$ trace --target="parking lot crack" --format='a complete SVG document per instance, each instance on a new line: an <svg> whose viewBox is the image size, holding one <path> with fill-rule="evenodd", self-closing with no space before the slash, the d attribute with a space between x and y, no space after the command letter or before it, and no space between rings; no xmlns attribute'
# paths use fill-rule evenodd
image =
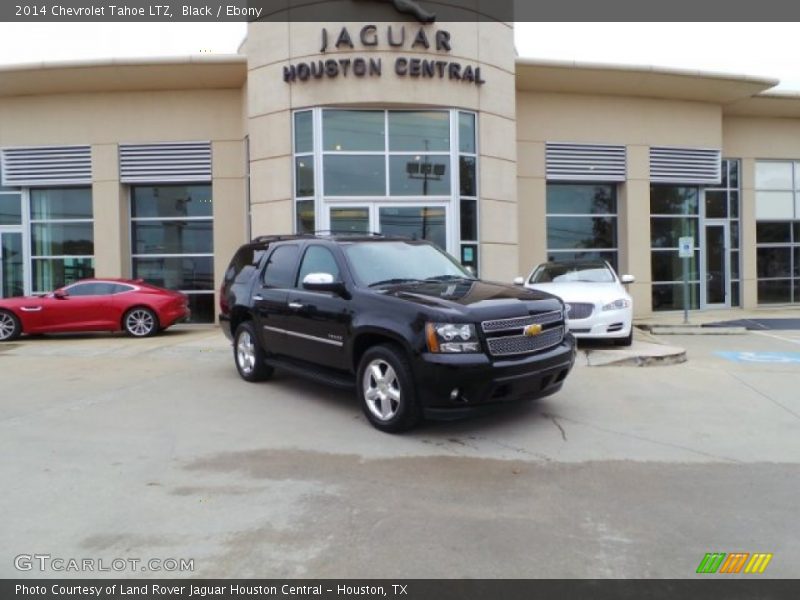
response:
<svg viewBox="0 0 800 600"><path fill-rule="evenodd" d="M542 415L551 420L556 427L557 427L560 432L563 441L566 442L567 438L566 433L562 425L560 424L555 415L552 415L548 413L542 413Z"/></svg>
<svg viewBox="0 0 800 600"><path fill-rule="evenodd" d="M763 392L736 375L732 372L728 371L729 375L743 385L754 392L772 403L792 416L796 419L800 420L800 415L767 394Z"/></svg>
<svg viewBox="0 0 800 600"><path fill-rule="evenodd" d="M741 464L743 461L734 458L722 456L700 450L683 445L654 439L644 436L622 431L615 430L579 420L560 416L559 418L567 422L583 425L592 429L618 436L631 438L661 446L679 449L688 452L709 458L726 462Z"/></svg>

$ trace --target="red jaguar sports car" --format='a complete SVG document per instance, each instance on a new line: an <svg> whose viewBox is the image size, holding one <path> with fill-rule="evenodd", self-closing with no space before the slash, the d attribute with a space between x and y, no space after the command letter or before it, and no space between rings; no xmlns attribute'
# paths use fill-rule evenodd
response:
<svg viewBox="0 0 800 600"><path fill-rule="evenodd" d="M111 279L85 279L45 295L0 299L0 342L14 339L23 334L114 331L124 331L132 337L145 337L153 335L190 316L187 298L184 294L147 284L141 280Z"/></svg>

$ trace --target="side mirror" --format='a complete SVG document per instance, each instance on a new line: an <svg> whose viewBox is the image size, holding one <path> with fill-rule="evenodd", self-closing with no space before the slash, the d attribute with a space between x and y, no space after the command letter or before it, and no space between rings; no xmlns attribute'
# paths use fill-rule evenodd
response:
<svg viewBox="0 0 800 600"><path fill-rule="evenodd" d="M513 284L519 286L523 286L524 284L524 278L520 276L519 276L515 278L514 277Z"/></svg>
<svg viewBox="0 0 800 600"><path fill-rule="evenodd" d="M471 266L466 266L465 268L468 273L473 277L476 277L476 273L475 269Z"/></svg>
<svg viewBox="0 0 800 600"><path fill-rule="evenodd" d="M55 290L53 293L53 297L56 299L65 299L69 297L69 293L65 290L59 289L60 290Z"/></svg>
<svg viewBox="0 0 800 600"><path fill-rule="evenodd" d="M632 275L628 274L621 276L621 282L624 284L630 284L635 282L635 277Z"/></svg>
<svg viewBox="0 0 800 600"><path fill-rule="evenodd" d="M336 281L333 275L329 273L310 273L304 277L302 284L304 289L311 291L331 292L343 295L346 294L346 289L342 281Z"/></svg>

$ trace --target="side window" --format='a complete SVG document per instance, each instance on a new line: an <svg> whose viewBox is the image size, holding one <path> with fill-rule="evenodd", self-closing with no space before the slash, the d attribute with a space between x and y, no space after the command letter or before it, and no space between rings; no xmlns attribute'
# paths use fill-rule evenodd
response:
<svg viewBox="0 0 800 600"><path fill-rule="evenodd" d="M235 279L237 283L247 283L251 278L254 271L258 268L259 264L267 249L254 246L245 246L238 251L232 260L230 265L225 275L225 280L228 282Z"/></svg>
<svg viewBox="0 0 800 600"><path fill-rule="evenodd" d="M70 296L80 297L91 296L106 295L110 294L113 284L96 282L92 283L79 284L71 286L66 289Z"/></svg>
<svg viewBox="0 0 800 600"><path fill-rule="evenodd" d="M265 287L284 288L290 288L293 286L295 271L299 249L297 245L284 245L276 248L271 254L266 266L263 276L263 283Z"/></svg>
<svg viewBox="0 0 800 600"><path fill-rule="evenodd" d="M335 281L340 279L340 272L338 266L334 257L330 250L322 246L310 246L305 253L300 269L297 281L297 287L301 286L304 278L311 273L327 273L333 275Z"/></svg>
<svg viewBox="0 0 800 600"><path fill-rule="evenodd" d="M134 289L130 286L122 284L112 284L112 288L110 293L114 295L121 293L132 291Z"/></svg>

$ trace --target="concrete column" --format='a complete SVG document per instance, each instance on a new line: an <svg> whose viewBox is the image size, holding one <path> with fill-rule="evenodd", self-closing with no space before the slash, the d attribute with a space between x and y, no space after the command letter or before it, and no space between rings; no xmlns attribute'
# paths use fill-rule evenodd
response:
<svg viewBox="0 0 800 600"><path fill-rule="evenodd" d="M214 226L213 231L215 287L215 306L218 305L218 294L225 271L231 258L240 245L247 240L246 173L246 162L244 141L213 141L212 146L212 191Z"/></svg>
<svg viewBox="0 0 800 600"><path fill-rule="evenodd" d="M119 177L118 148L117 144L96 144L91 147L92 157L92 189L94 224L94 248L95 272L98 277L130 277L130 242L127 189L120 185Z"/></svg>
<svg viewBox="0 0 800 600"><path fill-rule="evenodd" d="M630 274L636 276L636 282L628 287L634 302L634 313L637 318L652 314L652 295L650 212L650 195L649 146L629 145L627 149L627 182L619 188L618 224L619 254L619 264L620 274Z"/></svg>
<svg viewBox="0 0 800 600"><path fill-rule="evenodd" d="M518 151L518 178L519 220L517 224L519 244L519 252L518 275L527 276L534 266L547 259L546 194L545 142L519 141L517 145Z"/></svg>
<svg viewBox="0 0 800 600"><path fill-rule="evenodd" d="M757 286L756 233L755 190L755 160L750 158L741 160L741 206L740 225L741 247L740 253L741 269L741 295L743 308L748 309L756 308L758 304Z"/></svg>

